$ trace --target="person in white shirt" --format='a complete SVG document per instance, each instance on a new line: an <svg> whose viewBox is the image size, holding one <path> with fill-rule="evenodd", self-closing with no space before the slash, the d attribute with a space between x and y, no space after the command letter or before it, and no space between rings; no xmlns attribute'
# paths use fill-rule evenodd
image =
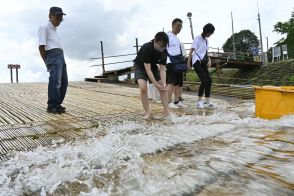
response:
<svg viewBox="0 0 294 196"><path fill-rule="evenodd" d="M169 44L167 48L168 55L167 62L167 79L168 89L169 107L172 108L187 107L178 99L180 98L183 84L183 72L176 72L175 69L175 65L171 60L172 57L180 56L183 57L182 49L182 45L178 37L177 36L180 32L182 28L182 20L178 18L177 18L172 21L172 31L167 33L169 37ZM174 91L174 103L172 100L172 94Z"/></svg>
<svg viewBox="0 0 294 196"><path fill-rule="evenodd" d="M187 64L189 68L191 64L191 58L192 60L192 64L196 73L198 76L201 82L200 87L199 85L198 98L197 107L200 108L212 108L215 106L214 105L210 103L210 94L212 81L209 73L207 69L211 67L211 61L207 54L208 48L209 48L208 39L214 32L215 28L210 22L203 27L203 31L201 35L195 37L190 50L188 59ZM203 95L205 91L205 101L201 100ZM193 52L193 57L192 55Z"/></svg>
<svg viewBox="0 0 294 196"><path fill-rule="evenodd" d="M49 113L60 114L65 112L65 108L61 105L63 102L67 89L68 83L68 79L65 60L64 59L63 49L61 45L60 39L57 33L57 27L62 23L64 14L61 8L57 7L51 7L49 11L49 21L44 25L40 26L38 31L39 43L39 51L42 58L45 64L50 75L49 77L48 92L47 112Z"/></svg>

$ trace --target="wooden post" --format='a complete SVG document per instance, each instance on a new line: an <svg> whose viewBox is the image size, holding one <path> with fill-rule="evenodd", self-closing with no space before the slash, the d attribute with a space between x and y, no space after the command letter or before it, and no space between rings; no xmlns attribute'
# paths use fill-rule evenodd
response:
<svg viewBox="0 0 294 196"><path fill-rule="evenodd" d="M131 83L131 76L130 72L127 76L127 80L130 85Z"/></svg>
<svg viewBox="0 0 294 196"><path fill-rule="evenodd" d="M138 54L139 49L138 38L135 39L136 43L135 45L136 49L136 53ZM127 76L127 80L130 85L132 81L131 78L131 74L130 72Z"/></svg>
<svg viewBox="0 0 294 196"><path fill-rule="evenodd" d="M22 67L18 64L8 64L8 68L10 69L11 81L12 84L13 82L13 69L16 69L16 81L18 84L18 69L19 69Z"/></svg>
<svg viewBox="0 0 294 196"><path fill-rule="evenodd" d="M103 43L104 42L100 41L101 49L102 63L103 75L105 72L105 68L104 55L103 47Z"/></svg>
<svg viewBox="0 0 294 196"><path fill-rule="evenodd" d="M221 63L217 62L216 67L217 71L218 83L221 84L221 80L220 77L221 69L220 71L221 67L220 69L220 64Z"/></svg>
<svg viewBox="0 0 294 196"><path fill-rule="evenodd" d="M18 68L16 68L16 83L20 83L18 81Z"/></svg>
<svg viewBox="0 0 294 196"><path fill-rule="evenodd" d="M136 50L137 54L139 50L138 39L139 38L136 38Z"/></svg>
<svg viewBox="0 0 294 196"><path fill-rule="evenodd" d="M11 81L12 84L13 82L13 77L12 66L10 69Z"/></svg>

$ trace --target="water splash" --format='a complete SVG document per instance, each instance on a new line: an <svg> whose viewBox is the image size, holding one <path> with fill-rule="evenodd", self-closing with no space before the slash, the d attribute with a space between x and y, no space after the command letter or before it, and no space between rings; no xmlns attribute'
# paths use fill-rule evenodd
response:
<svg viewBox="0 0 294 196"><path fill-rule="evenodd" d="M43 195L49 194L58 195L62 194L99 195L169 195L198 194L202 195L217 194L242 194L247 195L258 194L292 194L294 189L294 168L293 164L294 154L293 138L294 116L287 116L280 119L271 121L255 118L253 114L253 103L247 103L232 105L232 103L222 103L218 109L211 111L196 111L197 115L183 115L172 119L172 124L162 120L142 121L137 119L111 123L107 126L104 137L96 137L95 133L99 132L99 128L93 130L89 139L65 144L54 144L48 147L40 147L30 152L17 152L9 160L1 162L0 177L0 195L38 194Z"/></svg>

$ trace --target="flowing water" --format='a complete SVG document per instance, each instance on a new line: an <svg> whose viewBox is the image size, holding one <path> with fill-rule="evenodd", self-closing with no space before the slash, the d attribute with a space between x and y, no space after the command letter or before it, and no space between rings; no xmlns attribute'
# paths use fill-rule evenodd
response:
<svg viewBox="0 0 294 196"><path fill-rule="evenodd" d="M145 121L135 117L131 118L113 119L93 129L88 139L66 143L55 141L52 146L40 147L32 151L12 153L8 160L0 162L0 195L132 195L136 196L145 195L283 195L294 195L294 116L286 116L280 119L268 121L254 117L254 103L221 101L217 110L200 110L190 109L168 121L159 117L149 121ZM101 136L101 132L106 133Z"/></svg>

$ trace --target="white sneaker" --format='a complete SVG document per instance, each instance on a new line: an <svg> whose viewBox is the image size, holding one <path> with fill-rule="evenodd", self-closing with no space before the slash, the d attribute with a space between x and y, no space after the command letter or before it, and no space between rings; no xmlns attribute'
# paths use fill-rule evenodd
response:
<svg viewBox="0 0 294 196"><path fill-rule="evenodd" d="M182 108L187 108L187 106L180 101L176 104L175 105Z"/></svg>
<svg viewBox="0 0 294 196"><path fill-rule="evenodd" d="M207 108L211 108L212 109L216 107L213 105L214 104L204 102L204 107Z"/></svg>
<svg viewBox="0 0 294 196"><path fill-rule="evenodd" d="M169 109L170 108L178 109L179 107L172 102L171 101L168 105Z"/></svg>
<svg viewBox="0 0 294 196"><path fill-rule="evenodd" d="M198 101L196 105L197 107L198 108L203 109L204 107L204 102L202 101Z"/></svg>

